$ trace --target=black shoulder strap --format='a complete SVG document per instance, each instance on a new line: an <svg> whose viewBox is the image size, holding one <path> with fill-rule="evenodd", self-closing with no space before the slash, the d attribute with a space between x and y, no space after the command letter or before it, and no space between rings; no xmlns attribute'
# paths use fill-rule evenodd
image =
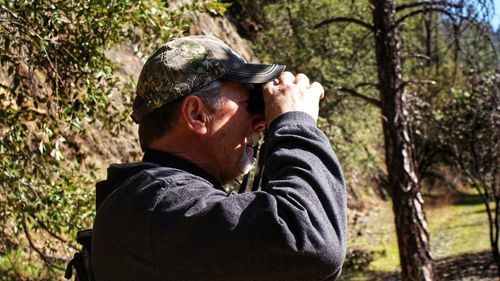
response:
<svg viewBox="0 0 500 281"><path fill-rule="evenodd" d="M96 183L96 210L98 210L100 206L105 200L108 196L112 194L130 175L133 175L140 171L157 166L156 164L142 162L140 165L136 165L130 168L122 170L118 172L112 172L108 168L108 174L111 175L113 173L113 180L109 180L103 181Z"/></svg>
<svg viewBox="0 0 500 281"><path fill-rule="evenodd" d="M82 245L81 251L75 253L74 257L68 264L65 273L64 277L69 280L72 277L73 269L74 268L76 272L76 276L75 280L82 281L95 281L93 273L90 255L91 251L91 236L92 230L88 228L87 230L79 231L77 234L77 242Z"/></svg>
<svg viewBox="0 0 500 281"><path fill-rule="evenodd" d="M72 260L68 263L64 277L67 279L71 279L74 267L76 274L76 280L81 281L95 281L92 269L91 256L91 243L92 229L88 229L77 232L77 241L82 247L80 252L76 252ZM103 202L104 202L106 198L116 191L126 177L120 177L115 175L113 181L99 182L96 185L96 211ZM139 165L126 170L123 174L133 174L152 166L149 164L145 165Z"/></svg>

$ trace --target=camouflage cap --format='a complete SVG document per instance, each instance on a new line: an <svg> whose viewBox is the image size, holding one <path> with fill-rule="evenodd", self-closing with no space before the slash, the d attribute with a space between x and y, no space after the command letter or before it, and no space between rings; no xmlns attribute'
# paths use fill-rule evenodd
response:
<svg viewBox="0 0 500 281"><path fill-rule="evenodd" d="M156 50L144 65L139 78L136 91L136 97L134 101L132 117L136 123L140 123L143 117L161 106L195 91L218 79L236 81L244 83L265 83L274 79L285 70L285 65L269 64L254 64L248 63L221 40L210 36L188 36L171 41Z"/></svg>

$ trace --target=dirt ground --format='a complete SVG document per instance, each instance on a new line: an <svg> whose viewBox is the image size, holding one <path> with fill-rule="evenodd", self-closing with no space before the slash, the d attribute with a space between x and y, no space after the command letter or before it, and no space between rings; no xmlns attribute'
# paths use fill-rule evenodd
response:
<svg viewBox="0 0 500 281"><path fill-rule="evenodd" d="M497 266L494 263L490 252L484 251L486 252L470 253L457 256L436 260L438 275L438 279L442 281L496 281L500 280L500 276L498 276ZM381 274L377 272L371 272L366 275L374 277L367 280L386 281L392 281L401 280L399 272L395 272L386 274Z"/></svg>
<svg viewBox="0 0 500 281"><path fill-rule="evenodd" d="M500 276L498 276L498 271L490 252L484 251L486 252L474 253L469 253L454 257L442 259L437 261L438 269L440 280L500 280Z"/></svg>

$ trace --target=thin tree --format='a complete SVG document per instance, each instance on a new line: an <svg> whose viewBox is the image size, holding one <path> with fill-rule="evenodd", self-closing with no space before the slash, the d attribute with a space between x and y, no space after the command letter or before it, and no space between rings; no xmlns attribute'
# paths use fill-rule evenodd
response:
<svg viewBox="0 0 500 281"><path fill-rule="evenodd" d="M499 243L500 217L500 104L500 72L484 75L471 74L469 78L469 89L458 92L444 107L443 111L444 119L434 120L432 129L436 136L436 147L442 151L442 155L446 156L444 160L459 171L466 183L476 190L485 207L488 220L489 238L492 256L500 277L500 260Z"/></svg>
<svg viewBox="0 0 500 281"><path fill-rule="evenodd" d="M388 176L387 180L393 204L393 209L400 256L402 280L437 280L436 271L430 251L429 237L422 196L420 191L414 139L411 128L412 117L407 86L411 83L425 83L425 81L403 81L403 57L401 53L402 46L400 28L405 21L418 15L433 13L440 13L453 22L458 18L463 19L464 1L415 1L397 5L394 0L369 0L372 17L372 23L366 22L361 19L349 17L336 17L325 19L314 27L318 28L335 23L353 23L373 33L378 79L379 100L375 100L360 93L354 89L342 87L338 89L364 99L371 104L381 106L385 151L385 159ZM456 51L460 50L458 36L456 36Z"/></svg>

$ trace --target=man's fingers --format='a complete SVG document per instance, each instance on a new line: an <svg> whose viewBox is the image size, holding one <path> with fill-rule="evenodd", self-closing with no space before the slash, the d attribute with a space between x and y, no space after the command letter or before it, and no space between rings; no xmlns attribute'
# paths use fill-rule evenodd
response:
<svg viewBox="0 0 500 281"><path fill-rule="evenodd" d="M307 88L309 88L310 84L309 86L310 81L308 77L304 74L300 73L295 78L295 83L300 86Z"/></svg>
<svg viewBox="0 0 500 281"><path fill-rule="evenodd" d="M277 78L272 81L270 81L265 84L264 83L263 89L264 91L268 91L270 92L272 88L277 87L281 84L291 84L295 81L295 77L291 72L285 71Z"/></svg>
<svg viewBox="0 0 500 281"><path fill-rule="evenodd" d="M311 84L309 89L312 93L319 94L320 99L321 101L324 97L324 90L323 86L319 83L317 82L315 82Z"/></svg>
<svg viewBox="0 0 500 281"><path fill-rule="evenodd" d="M278 77L278 81L281 83L287 84L292 83L295 81L295 77L291 72L285 71Z"/></svg>
<svg viewBox="0 0 500 281"><path fill-rule="evenodd" d="M304 74L300 74L294 75L290 72L283 72L278 78L265 84L263 88L264 92L264 100L266 124L269 125L277 117L284 113L294 111L299 111L307 113L317 121L319 107L318 109L319 100L323 99L324 95L324 87L318 82L311 83L310 79Z"/></svg>

